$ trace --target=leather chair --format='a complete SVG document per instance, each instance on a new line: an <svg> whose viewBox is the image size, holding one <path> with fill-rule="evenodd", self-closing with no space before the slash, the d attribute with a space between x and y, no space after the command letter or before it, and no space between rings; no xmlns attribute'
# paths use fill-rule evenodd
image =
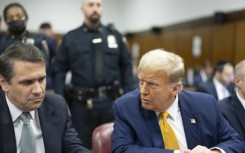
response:
<svg viewBox="0 0 245 153"><path fill-rule="evenodd" d="M113 130L113 124L115 123L105 123L95 128L92 135L92 153L110 153L111 145L111 137Z"/></svg>

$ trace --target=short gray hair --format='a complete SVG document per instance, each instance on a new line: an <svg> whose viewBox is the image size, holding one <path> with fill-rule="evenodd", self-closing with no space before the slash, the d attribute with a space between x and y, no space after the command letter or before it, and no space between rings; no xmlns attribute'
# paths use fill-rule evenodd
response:
<svg viewBox="0 0 245 153"><path fill-rule="evenodd" d="M240 61L237 65L236 63L235 70L235 75L240 77L241 79L245 74L245 60Z"/></svg>
<svg viewBox="0 0 245 153"><path fill-rule="evenodd" d="M175 54L164 50L162 49L156 49L151 51L150 51L143 55L140 61L138 68L138 72L139 72L144 69L149 69L153 70L166 72L168 76L168 79L169 83L181 83L183 82L184 74L185 72L183 59L178 55Z"/></svg>

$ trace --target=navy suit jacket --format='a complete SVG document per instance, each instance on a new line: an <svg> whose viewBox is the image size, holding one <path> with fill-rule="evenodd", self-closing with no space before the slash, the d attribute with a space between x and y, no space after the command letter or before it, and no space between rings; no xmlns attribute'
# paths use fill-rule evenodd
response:
<svg viewBox="0 0 245 153"><path fill-rule="evenodd" d="M229 124L222 116L216 101L213 97L207 94L200 93L186 92L183 91L179 93L179 106L183 122L184 129L188 148L192 149L198 145L202 145L209 148L214 147L218 147L224 149L228 153L245 153L245 144L242 138ZM118 99L113 105L115 116L114 131L112 135L112 153L173 153L173 150L165 150L163 141L157 117L154 111L146 110L141 107L139 90L137 89ZM195 118L196 124L190 121Z"/></svg>
<svg viewBox="0 0 245 153"><path fill-rule="evenodd" d="M39 117L42 131L45 151L45 153L88 153L89 151L85 148L83 146L73 126L67 111L67 107L64 99L60 96L53 94L46 94L43 102L41 106L38 110ZM2 90L0 90L0 103L2 103L1 114L2 118L1 126L3 131L1 137L3 141L3 153L17 153L16 145L15 134L12 120L5 96Z"/></svg>
<svg viewBox="0 0 245 153"><path fill-rule="evenodd" d="M206 82L204 82L197 87L196 91L206 93L213 95L216 99L217 101L218 99L218 95L214 84L213 79L211 79ZM234 86L233 84L230 84L227 88L230 94L231 94L235 93Z"/></svg>
<svg viewBox="0 0 245 153"><path fill-rule="evenodd" d="M245 110L238 98L236 94L233 94L233 95L227 98L226 98L219 102L221 109L221 111L223 115L229 122L234 129L245 139Z"/></svg>
<svg viewBox="0 0 245 153"><path fill-rule="evenodd" d="M213 95L216 99L217 101L218 99L218 93L217 95L216 89L214 83L212 79L211 79L206 82L201 83L197 88L196 91L206 93Z"/></svg>
<svg viewBox="0 0 245 153"><path fill-rule="evenodd" d="M203 81L201 76L200 73L200 71L198 74L194 76L193 84L195 88L200 87L198 86L204 82L205 81Z"/></svg>

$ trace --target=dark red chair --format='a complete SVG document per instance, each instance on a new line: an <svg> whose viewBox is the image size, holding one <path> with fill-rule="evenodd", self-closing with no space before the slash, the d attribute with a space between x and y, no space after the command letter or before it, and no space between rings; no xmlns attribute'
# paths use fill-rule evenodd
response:
<svg viewBox="0 0 245 153"><path fill-rule="evenodd" d="M111 137L113 130L113 124L115 123L105 123L95 128L92 135L92 153L110 153L111 145Z"/></svg>

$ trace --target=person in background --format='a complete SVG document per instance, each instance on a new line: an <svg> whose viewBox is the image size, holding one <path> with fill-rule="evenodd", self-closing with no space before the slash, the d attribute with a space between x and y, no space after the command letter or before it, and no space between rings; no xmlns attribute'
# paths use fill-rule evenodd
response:
<svg viewBox="0 0 245 153"><path fill-rule="evenodd" d="M160 49L147 52L141 59L138 68L139 88L119 98L113 103L113 107L115 114L114 130L112 136L111 152L114 153L197 153L239 153L245 152L245 143L241 136L235 131L223 117L219 109L218 104L214 97L207 94L195 92L181 91L183 85L184 69L185 71L183 60L180 56Z"/></svg>
<svg viewBox="0 0 245 153"><path fill-rule="evenodd" d="M45 22L41 24L39 28L40 33L44 34L46 36L45 39L47 43L50 55L49 54L50 58L49 60L50 66L50 76L47 81L48 82L47 85L48 85L47 89L52 89L53 91L54 87L53 82L54 77L53 70L53 65L56 53L57 46L55 40L55 35L53 31L53 29L50 23L46 22Z"/></svg>
<svg viewBox="0 0 245 153"><path fill-rule="evenodd" d="M213 95L217 100L221 100L229 96L233 93L234 93L234 87L233 83L234 77L234 71L233 67L231 63L227 61L220 61L215 65L212 77L209 81L205 82L198 86L197 91L207 93Z"/></svg>
<svg viewBox="0 0 245 153"><path fill-rule="evenodd" d="M82 144L75 129L73 128L72 123L68 114L67 106L65 100L59 95L45 93L46 79L46 75L45 60L43 55L40 50L31 44L18 43L10 46L0 55L0 84L1 88L0 93L1 112L2 119L0 126L4 132L2 133L1 138L3 140L3 153L15 153L17 152L26 153L85 153L89 152Z"/></svg>
<svg viewBox="0 0 245 153"><path fill-rule="evenodd" d="M91 148L91 139L94 128L101 124L114 121L114 116L112 108L112 104L115 99L122 94L132 90L133 86L132 63L131 58L131 54L125 43L123 41L121 34L113 27L103 25L100 20L101 18L103 7L102 0L83 0L81 10L84 15L84 20L83 25L67 33L64 37L61 45L57 53L54 66L55 78L55 92L64 96L65 86L65 77L67 72L71 70L71 82L72 86L68 95L71 95L70 107L72 116L73 123L86 147Z"/></svg>
<svg viewBox="0 0 245 153"><path fill-rule="evenodd" d="M245 117L244 119L245 113L245 60L244 60L240 62L235 66L235 72L234 83L236 88L236 92L232 95L229 97L224 99L219 102L221 109L222 113L226 119L230 122L231 126L245 139Z"/></svg>
<svg viewBox="0 0 245 153"><path fill-rule="evenodd" d="M205 61L200 70L195 76L194 74L194 84L193 84L195 88L198 88L200 84L201 84L208 81L211 77L213 72L213 69L211 63L209 61Z"/></svg>
<svg viewBox="0 0 245 153"><path fill-rule="evenodd" d="M2 17L0 15L0 45L2 40L2 39L4 35L1 28L2 21Z"/></svg>
<svg viewBox="0 0 245 153"><path fill-rule="evenodd" d="M21 4L17 3L9 3L4 9L3 14L4 20L6 24L8 32L7 35L3 37L1 42L0 43L0 54L8 47L13 44L16 43L20 42L28 44L32 44L39 48L41 52L45 55L47 72L47 78L49 81L50 75L50 55L47 43L43 34L39 34L28 32L28 30L26 29L28 21L28 16L27 12L23 6ZM46 85L49 86L49 85L50 84Z"/></svg>

